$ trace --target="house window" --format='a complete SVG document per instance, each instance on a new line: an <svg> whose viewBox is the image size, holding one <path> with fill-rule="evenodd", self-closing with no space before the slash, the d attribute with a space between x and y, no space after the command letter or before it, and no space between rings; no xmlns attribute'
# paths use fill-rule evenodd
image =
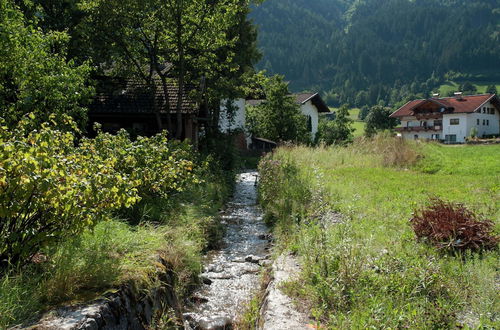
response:
<svg viewBox="0 0 500 330"><path fill-rule="evenodd" d="M483 124L482 122L483 126L486 125L486 121L487 120L483 119Z"/></svg>
<svg viewBox="0 0 500 330"><path fill-rule="evenodd" d="M445 141L449 143L453 143L456 142L456 135L445 135Z"/></svg>
<svg viewBox="0 0 500 330"><path fill-rule="evenodd" d="M489 120L486 120L486 125L489 126Z"/></svg>
<svg viewBox="0 0 500 330"><path fill-rule="evenodd" d="M480 119L477 119L477 125L480 125Z"/></svg>
<svg viewBox="0 0 500 330"><path fill-rule="evenodd" d="M442 120L434 120L434 126L442 126Z"/></svg>
<svg viewBox="0 0 500 330"><path fill-rule="evenodd" d="M307 116L307 128L311 133L312 131L312 118L311 116Z"/></svg>
<svg viewBox="0 0 500 330"><path fill-rule="evenodd" d="M415 141L416 140L417 140L419 136L416 134L414 136Z"/></svg>
<svg viewBox="0 0 500 330"><path fill-rule="evenodd" d="M483 113L486 113L486 107L483 107Z"/></svg>
<svg viewBox="0 0 500 330"><path fill-rule="evenodd" d="M431 137L432 140L439 140L440 136L439 134L432 134Z"/></svg>
<svg viewBox="0 0 500 330"><path fill-rule="evenodd" d="M453 118L451 119L450 120L450 125L459 125L459 118Z"/></svg>

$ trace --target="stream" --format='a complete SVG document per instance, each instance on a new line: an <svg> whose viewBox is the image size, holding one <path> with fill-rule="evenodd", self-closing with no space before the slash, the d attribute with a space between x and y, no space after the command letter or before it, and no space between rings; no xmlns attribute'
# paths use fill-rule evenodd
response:
<svg viewBox="0 0 500 330"><path fill-rule="evenodd" d="M257 191L256 182L258 174L255 170L238 174L234 195L222 216L221 222L225 226L226 230L221 249L209 252L204 262L204 272L200 275L203 283L199 289L193 293L186 307L185 320L185 329L217 329L230 328L247 302L251 299L253 293L259 286L260 279L259 274L262 265L268 262L269 236L268 230L262 219L262 212L257 203Z"/></svg>

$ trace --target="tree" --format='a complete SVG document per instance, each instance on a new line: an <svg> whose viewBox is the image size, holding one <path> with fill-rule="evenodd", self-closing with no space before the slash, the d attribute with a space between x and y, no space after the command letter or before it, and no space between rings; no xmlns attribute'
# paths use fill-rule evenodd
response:
<svg viewBox="0 0 500 330"><path fill-rule="evenodd" d="M366 118L369 112L370 108L366 105L365 105L361 107L358 115L358 119L364 121Z"/></svg>
<svg viewBox="0 0 500 330"><path fill-rule="evenodd" d="M478 91L477 90L477 89L475 85L474 85L470 82L463 82L459 87L460 91L464 92L465 93L472 94Z"/></svg>
<svg viewBox="0 0 500 330"><path fill-rule="evenodd" d="M247 123L250 131L254 136L269 139L277 142L290 141L298 143L306 143L311 141L310 133L307 129L307 119L300 111L299 105L295 101L294 97L289 94L287 83L284 82L282 76L274 76L264 81L264 87L265 99L261 104L254 106L249 106L247 110Z"/></svg>
<svg viewBox="0 0 500 330"><path fill-rule="evenodd" d="M497 92L498 94L497 89L495 85L489 85L486 90L486 93L497 94Z"/></svg>
<svg viewBox="0 0 500 330"><path fill-rule="evenodd" d="M203 0L174 0L170 1L152 0L138 2L133 0L88 0L83 3L85 10L89 13L88 34L96 40L95 44L112 48L111 56L113 64L120 63L124 69L133 70L133 75L140 77L151 88L155 88L155 75L160 77L163 88L165 107L169 113L171 108L176 110L176 138L180 138L183 130L182 113L181 109L185 87L189 85L198 86L202 76L210 78L213 72L219 72L223 68L233 65L234 52L226 52L222 61L218 56L218 50L233 45L239 40L239 35L233 35L229 38L229 30L240 22L241 13L248 11L248 0L207 1ZM176 79L177 91L176 104L168 104L169 97L166 82L167 76ZM162 123L156 110L158 125L161 130ZM165 63L173 64L169 70L165 70ZM168 128L172 130L172 123L167 123Z"/></svg>
<svg viewBox="0 0 500 330"><path fill-rule="evenodd" d="M89 99L93 91L87 84L90 68L88 64L77 65L72 61L66 61L66 50L69 38L65 32L43 32L25 19L21 11L10 0L0 0L0 108L8 126L14 126L26 113L33 113L36 119L35 123L39 124L50 120L61 126L65 125L64 115L70 115L77 121L80 127L84 127L86 118L86 111L83 106Z"/></svg>
<svg viewBox="0 0 500 330"><path fill-rule="evenodd" d="M377 131L392 129L398 124L398 119L389 117L392 112L393 111L389 108L381 106L375 106L371 108L371 109L366 119L365 135L368 137L375 135Z"/></svg>
<svg viewBox="0 0 500 330"><path fill-rule="evenodd" d="M354 129L352 125L353 120L349 116L348 106L344 104L337 110L335 119L332 121L324 121L320 122L317 140L328 145L335 144L343 145L352 142Z"/></svg>

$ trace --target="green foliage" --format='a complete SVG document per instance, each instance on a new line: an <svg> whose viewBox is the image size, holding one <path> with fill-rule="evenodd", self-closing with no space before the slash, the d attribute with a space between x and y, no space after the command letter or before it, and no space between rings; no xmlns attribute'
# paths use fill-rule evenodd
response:
<svg viewBox="0 0 500 330"><path fill-rule="evenodd" d="M299 106L289 92L287 83L283 82L283 77L279 76L273 76L264 82L264 86L265 100L260 104L256 106L249 106L247 110L247 124L250 132L256 137L264 138L278 142L290 141L298 143L306 143L311 141L311 136L307 129L307 120L305 116L301 114Z"/></svg>
<svg viewBox="0 0 500 330"><path fill-rule="evenodd" d="M328 105L335 106L345 103L359 107L363 105L375 105L381 100L392 106L420 95L424 97L443 82L448 72L453 71L472 76L461 80L481 79L485 81L499 81L498 59L500 55L498 24L499 17L498 2L489 0L474 1L426 0L413 1L403 0L380 1L376 0L317 0L313 2L305 0L272 0L256 8L252 15L259 27L259 43L264 55L258 69L265 69L271 74L284 74L293 91L313 89L326 91ZM439 22L435 22L434 17L440 17Z"/></svg>
<svg viewBox="0 0 500 330"><path fill-rule="evenodd" d="M495 85L491 85L487 86L487 87L485 92L487 93L496 94L498 93L497 89Z"/></svg>
<svg viewBox="0 0 500 330"><path fill-rule="evenodd" d="M6 328L30 319L54 306L69 302L88 301L100 296L107 290L114 290L124 284L131 283L141 290L148 290L157 284L154 280L154 276L159 266L157 262L158 253L171 264L177 277L175 289L182 300L196 282L202 269L202 252L217 245L220 241L222 230L217 217L224 202L231 193L231 187L215 163L213 172L208 159L196 161L194 172L205 180L199 183L191 183L180 192L163 197L157 196L144 198L126 212L120 211L118 217L134 220L135 226L115 219L99 222L93 229L44 248L36 255L37 263L31 262L23 267L19 266L3 272L0 282L0 328ZM175 149L175 145L170 145L171 149Z"/></svg>
<svg viewBox="0 0 500 330"><path fill-rule="evenodd" d="M318 141L327 145L336 144L344 145L352 141L354 128L352 127L353 121L350 117L347 105L343 105L336 111L336 115L334 121L321 121L318 130Z"/></svg>
<svg viewBox="0 0 500 330"><path fill-rule="evenodd" d="M391 118L389 117L392 112L392 109L381 106L375 106L371 108L371 109L365 120L366 122L365 135L369 137L376 135L377 131L390 130L398 125L398 120L395 118Z"/></svg>
<svg viewBox="0 0 500 330"><path fill-rule="evenodd" d="M193 162L186 158L189 154L186 148L179 148L171 152L164 134L131 142L126 133L122 132L116 136L100 133L96 139L84 139L77 145L73 133L59 131L43 123L41 129L32 131L28 129L35 117L31 114L29 119L21 122L18 128L10 129L3 125L0 130L0 208L0 259L2 264L22 262L42 247L66 237L75 235L107 218L111 212L133 205L141 198L153 195L165 196L174 191L181 191L188 183L197 182L193 175ZM68 120L67 126L74 126L70 120Z"/></svg>
<svg viewBox="0 0 500 330"><path fill-rule="evenodd" d="M69 38L65 32L43 32L32 22L27 21L17 7L9 0L0 0L0 107L2 111L2 116L9 125L15 125L26 113L34 113L36 120L35 124L38 125L49 120L51 114L51 119L60 125L64 125L64 115L70 115L75 119L80 127L85 127L86 113L82 105L87 102L92 93L92 89L86 85L90 69L88 64L77 65L73 62L66 59L66 48Z"/></svg>
<svg viewBox="0 0 500 330"><path fill-rule="evenodd" d="M477 89L475 85L471 84L473 83L467 81L467 82L462 83L459 87L459 91L460 91L466 94L473 94L477 93Z"/></svg>
<svg viewBox="0 0 500 330"><path fill-rule="evenodd" d="M301 278L287 286L287 292L301 299L324 328L447 328L459 326L469 328L496 327L498 304L496 282L498 250L484 252L480 257L470 254L459 257L444 254L416 240L409 222L414 208L426 204L430 195L462 203L495 222L497 232L499 215L498 200L499 172L498 146L465 146L458 148L432 144L413 144L424 155L419 161L407 164L404 171L396 164L386 163L381 147L393 143L396 149L404 148L390 141L396 139L385 136L378 141L358 140L347 147L311 148L300 147L279 149L264 159L269 165L261 167L261 195L274 195L265 206L266 213L283 215L274 230L277 245L296 252L301 260L303 272ZM428 172L429 164L436 164L436 171ZM485 166L477 166L478 161Z"/></svg>
<svg viewBox="0 0 500 330"><path fill-rule="evenodd" d="M368 106L364 105L365 106L362 106L360 110L358 115L358 119L364 121L368 115L370 111L370 108Z"/></svg>

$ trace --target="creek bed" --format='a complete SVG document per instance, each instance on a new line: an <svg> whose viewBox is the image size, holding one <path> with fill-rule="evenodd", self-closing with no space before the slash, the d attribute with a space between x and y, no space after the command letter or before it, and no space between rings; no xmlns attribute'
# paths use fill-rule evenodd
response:
<svg viewBox="0 0 500 330"><path fill-rule="evenodd" d="M234 195L222 217L222 224L227 228L222 244L222 249L209 252L204 263L204 271L201 275L203 284L198 290L194 292L187 304L184 316L186 320L185 329L213 329L230 328L244 306L248 302L259 285L259 273L262 265L268 262L269 232L262 218L262 212L257 203L257 191L256 182L258 173L253 170L238 174Z"/></svg>

